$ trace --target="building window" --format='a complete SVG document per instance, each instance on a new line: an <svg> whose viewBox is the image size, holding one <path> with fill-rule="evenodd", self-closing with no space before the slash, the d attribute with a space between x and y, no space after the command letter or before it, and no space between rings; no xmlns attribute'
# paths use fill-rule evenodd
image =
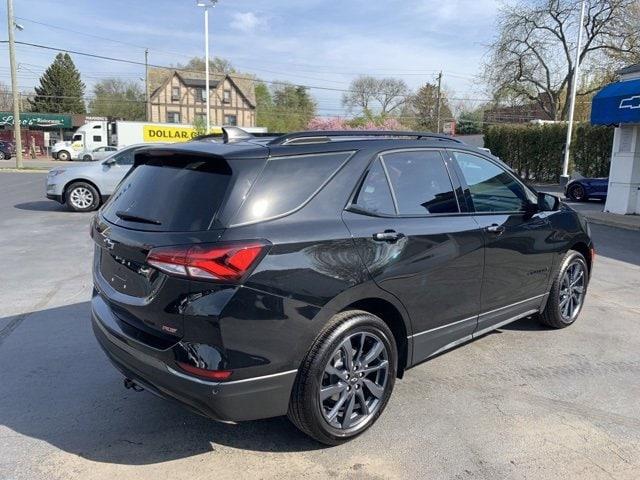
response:
<svg viewBox="0 0 640 480"><path fill-rule="evenodd" d="M179 101L180 99L180 87L172 87L171 94L171 100L174 101Z"/></svg>
<svg viewBox="0 0 640 480"><path fill-rule="evenodd" d="M226 104L230 104L231 102L231 90L226 90L226 88L223 92L223 103Z"/></svg>
<svg viewBox="0 0 640 480"><path fill-rule="evenodd" d="M204 113L195 113L194 118L194 122L200 122L204 123L206 120L206 114Z"/></svg>
<svg viewBox="0 0 640 480"><path fill-rule="evenodd" d="M181 123L180 114L179 112L167 112L167 122L170 123Z"/></svg>
<svg viewBox="0 0 640 480"><path fill-rule="evenodd" d="M224 124L230 126L237 126L237 115L224 115Z"/></svg>
<svg viewBox="0 0 640 480"><path fill-rule="evenodd" d="M202 102L206 102L206 89L204 88L198 88L197 91L197 96L196 94L197 101Z"/></svg>

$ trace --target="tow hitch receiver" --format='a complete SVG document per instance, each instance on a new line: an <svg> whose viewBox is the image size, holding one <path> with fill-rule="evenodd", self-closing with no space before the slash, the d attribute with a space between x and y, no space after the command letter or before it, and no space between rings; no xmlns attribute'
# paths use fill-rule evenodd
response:
<svg viewBox="0 0 640 480"><path fill-rule="evenodd" d="M127 389L132 389L136 392L140 392L144 390L144 388L139 385L132 380L128 378L124 378L124 387Z"/></svg>

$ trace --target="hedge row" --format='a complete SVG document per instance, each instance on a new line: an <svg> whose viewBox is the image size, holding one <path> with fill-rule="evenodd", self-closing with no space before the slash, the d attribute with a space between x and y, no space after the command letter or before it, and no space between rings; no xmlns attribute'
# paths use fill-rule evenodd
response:
<svg viewBox="0 0 640 480"><path fill-rule="evenodd" d="M566 124L547 124L543 125L497 125L489 127L484 136L485 146L509 165L525 179L540 182L557 182L561 174L566 135ZM592 126L587 123L580 123L574 128L569 173L578 172L585 177L599 177L608 175L613 139L613 127Z"/></svg>

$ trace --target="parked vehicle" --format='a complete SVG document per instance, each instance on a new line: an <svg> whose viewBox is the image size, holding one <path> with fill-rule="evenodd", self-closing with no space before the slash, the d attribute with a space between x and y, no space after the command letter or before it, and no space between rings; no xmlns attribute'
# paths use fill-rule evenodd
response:
<svg viewBox="0 0 640 480"><path fill-rule="evenodd" d="M226 144L203 141L146 148L136 152L135 166L92 221L91 234L95 244L92 322L95 335L109 359L124 376L126 388L138 386L181 403L197 413L222 421L240 421L287 415L298 428L320 442L333 446L359 435L377 420L390 398L396 379L404 376L406 370L446 350L528 315L537 315L544 325L561 329L575 323L583 304L595 252L585 219L551 195L533 191L489 155L448 137L416 132L308 132L289 134L268 141L237 137L233 130L225 132Z"/></svg>
<svg viewBox="0 0 640 480"><path fill-rule="evenodd" d="M581 178L572 180L566 185L565 192L565 196L570 199L576 201L586 201L593 198L597 199L606 200L608 189L608 178Z"/></svg>
<svg viewBox="0 0 640 480"><path fill-rule="evenodd" d="M11 159L13 155L14 157L15 151L14 144L10 142L0 140L0 160L2 160Z"/></svg>
<svg viewBox="0 0 640 480"><path fill-rule="evenodd" d="M118 148L141 143L155 143L182 142L190 140L197 134L192 126L183 124L124 121L108 121L91 121L78 128L74 134L71 141L56 142L52 148L52 157L62 161L83 159L84 152L93 150L100 147L112 146ZM259 127L252 127L244 129L252 133L265 133L267 129ZM212 127L212 133L222 133L221 127Z"/></svg>
<svg viewBox="0 0 640 480"><path fill-rule="evenodd" d="M96 161L101 160L109 156L114 152L118 150L118 148L114 146L104 146L89 150L84 150L79 153L78 157L84 161Z"/></svg>
<svg viewBox="0 0 640 480"><path fill-rule="evenodd" d="M71 210L79 212L87 212L95 210L111 195L116 187L132 166L134 159L134 152L149 144L140 144L128 147L113 153L102 161L82 165L66 167L57 167L50 170L47 176L46 185L46 197L68 206Z"/></svg>

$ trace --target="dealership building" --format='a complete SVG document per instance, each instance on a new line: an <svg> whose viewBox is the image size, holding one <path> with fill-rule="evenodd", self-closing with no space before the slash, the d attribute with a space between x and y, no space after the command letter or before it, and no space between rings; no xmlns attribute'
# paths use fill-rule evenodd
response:
<svg viewBox="0 0 640 480"><path fill-rule="evenodd" d="M605 206L605 211L621 214L640 214L640 64L636 64L618 71L619 81L609 84L597 93L593 99L591 117L591 124L596 125L615 125L615 130L610 169L607 199Z"/></svg>

